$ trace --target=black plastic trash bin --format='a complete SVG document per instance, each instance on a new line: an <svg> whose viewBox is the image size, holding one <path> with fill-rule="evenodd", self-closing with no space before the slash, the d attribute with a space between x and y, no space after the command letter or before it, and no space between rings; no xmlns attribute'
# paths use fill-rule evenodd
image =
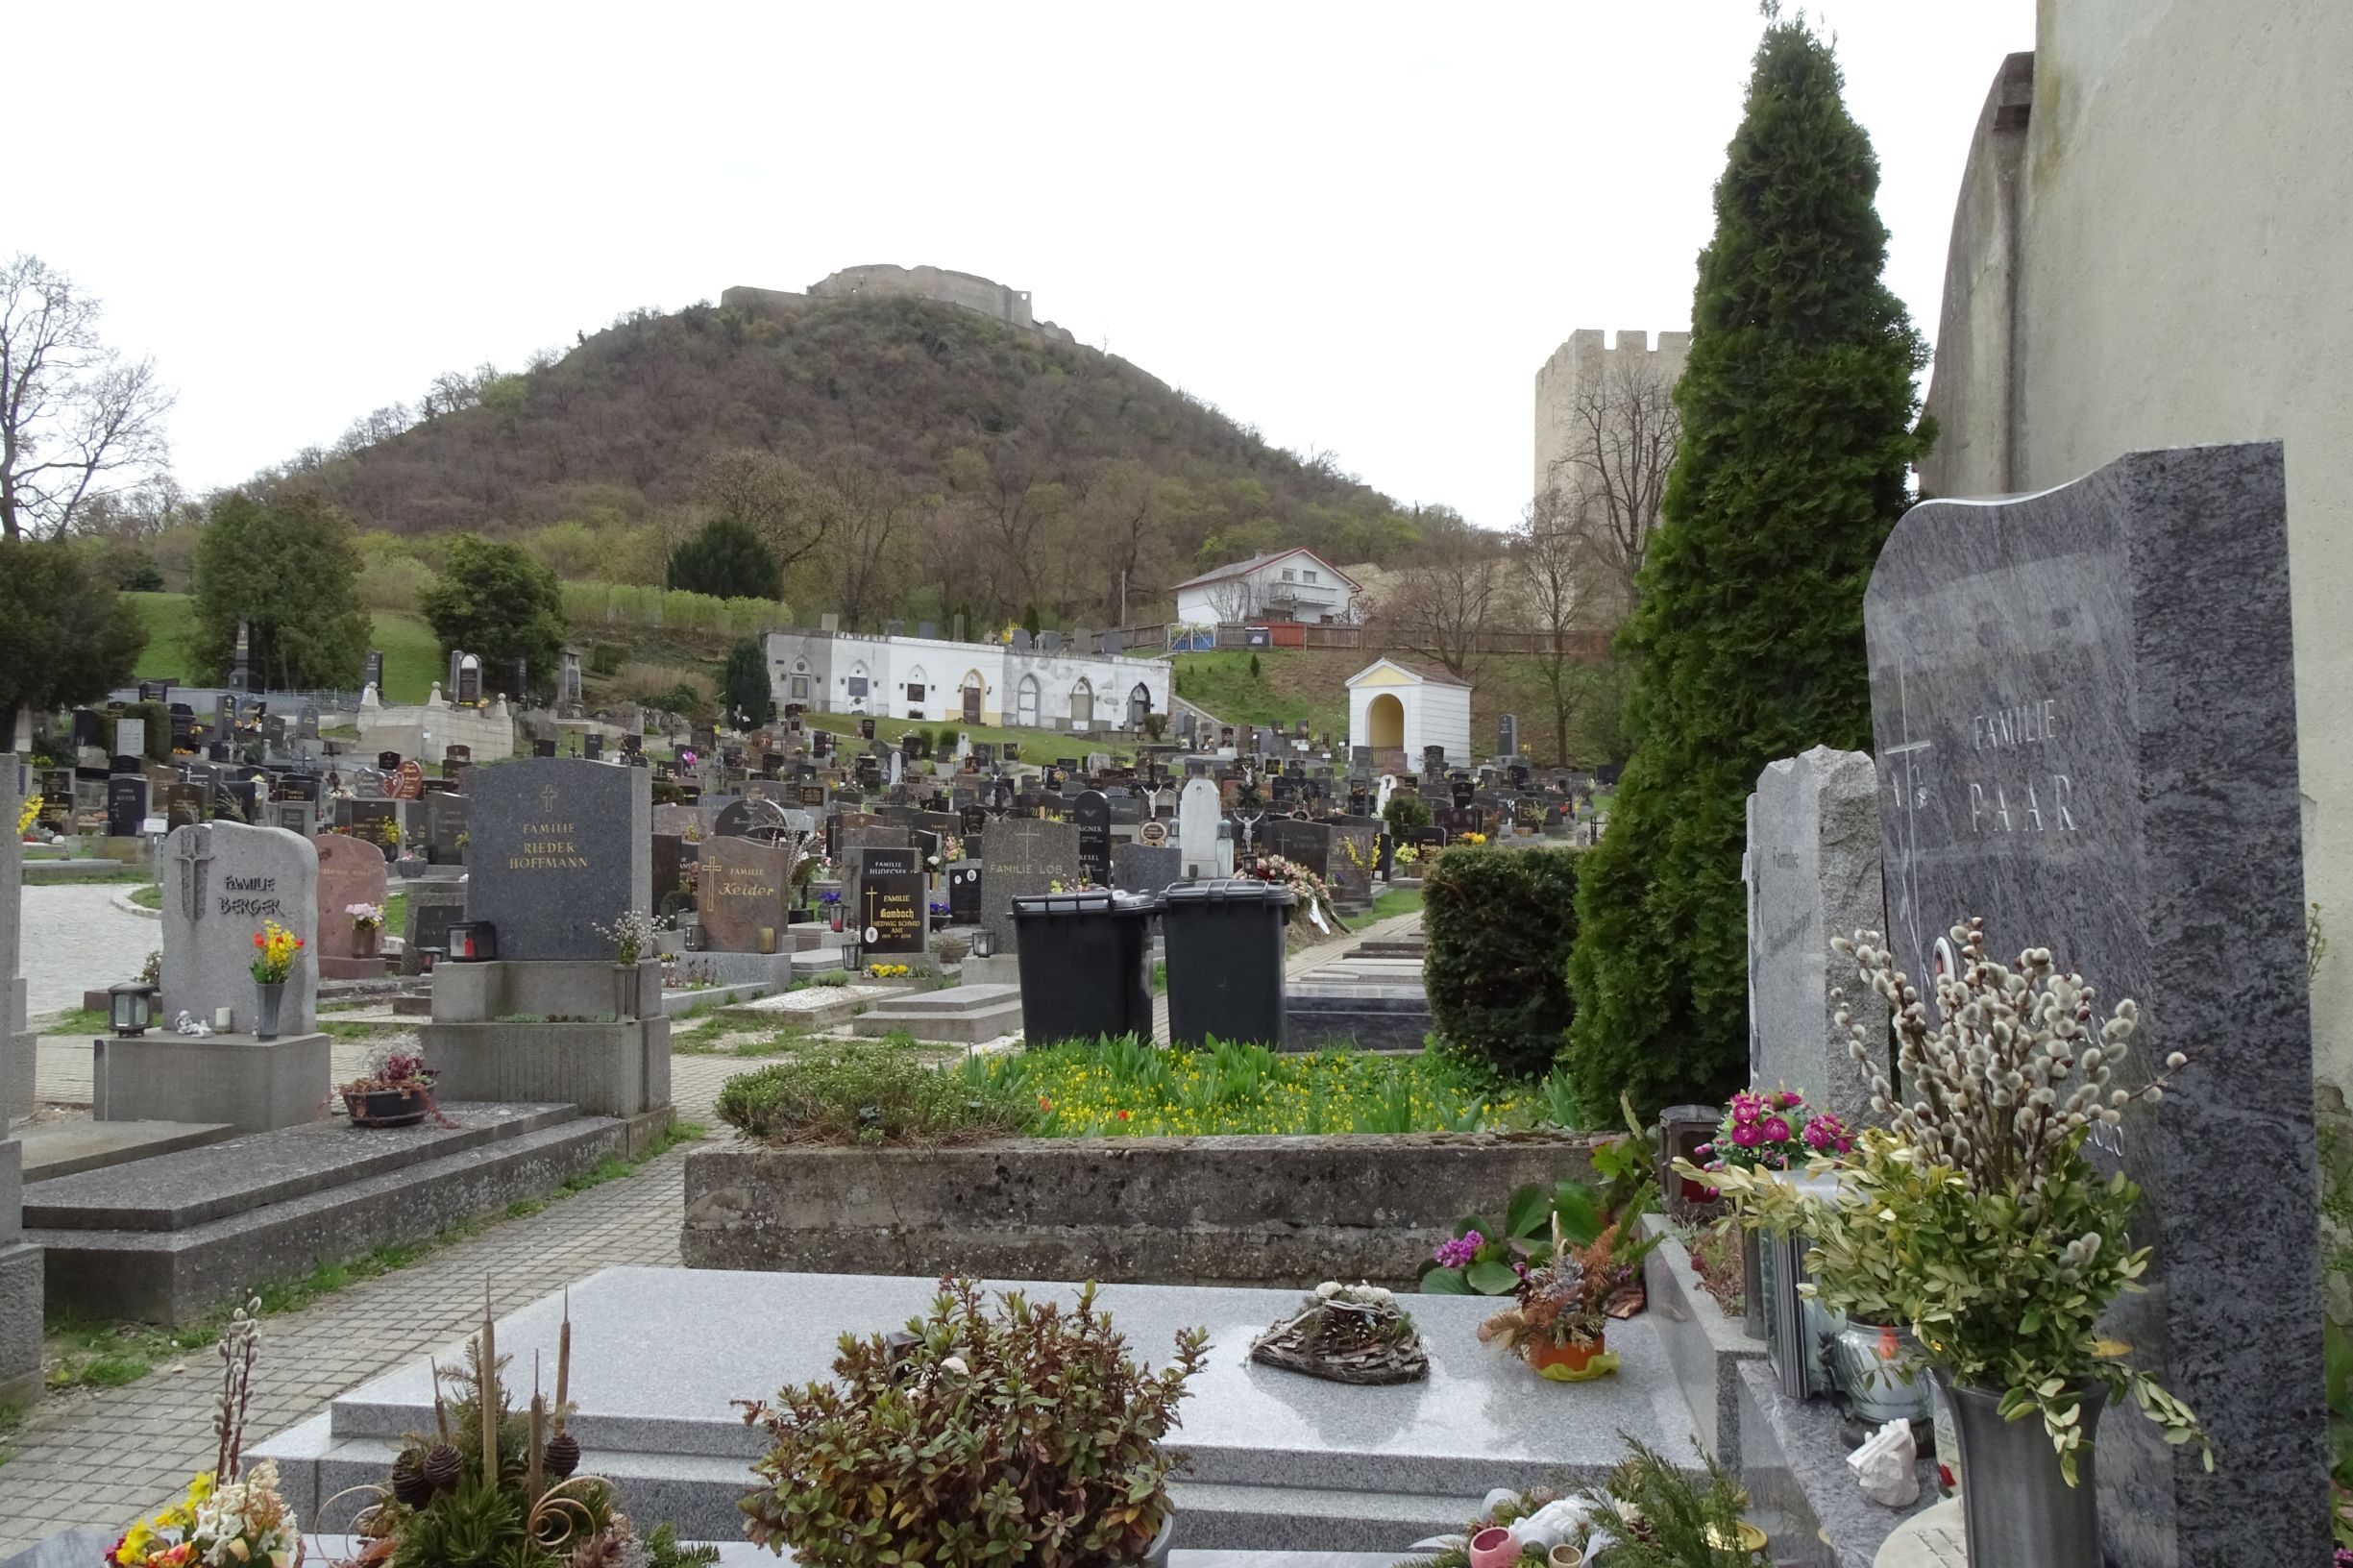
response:
<svg viewBox="0 0 2353 1568"><path fill-rule="evenodd" d="M1284 928L1295 900L1291 890L1251 878L1171 884L1162 894L1171 1044L1197 1046L1209 1039L1280 1046L1284 1036L1285 992Z"/></svg>
<svg viewBox="0 0 2353 1568"><path fill-rule="evenodd" d="M1025 1041L1035 1044L1133 1034L1147 1043L1154 1038L1148 960L1150 920L1160 907L1152 896L1098 891L1017 896L1011 900L1016 926Z"/></svg>

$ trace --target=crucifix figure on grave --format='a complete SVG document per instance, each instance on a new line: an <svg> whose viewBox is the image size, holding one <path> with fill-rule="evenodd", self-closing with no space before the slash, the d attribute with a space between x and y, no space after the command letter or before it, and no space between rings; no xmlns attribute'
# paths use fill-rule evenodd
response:
<svg viewBox="0 0 2353 1568"><path fill-rule="evenodd" d="M192 922L201 919L205 906L204 887L206 867L213 858L209 844L209 829L201 825L193 825L182 842L176 857L183 870L183 894L184 914Z"/></svg>
<svg viewBox="0 0 2353 1568"><path fill-rule="evenodd" d="M1240 832L1240 853L1246 856L1253 852L1257 826L1264 815L1262 811L1244 814L1238 811L1235 815L1234 820Z"/></svg>

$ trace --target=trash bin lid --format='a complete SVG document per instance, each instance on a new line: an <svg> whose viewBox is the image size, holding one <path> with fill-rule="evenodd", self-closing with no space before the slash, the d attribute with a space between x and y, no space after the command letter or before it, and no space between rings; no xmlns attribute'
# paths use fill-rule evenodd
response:
<svg viewBox="0 0 2353 1568"><path fill-rule="evenodd" d="M1256 904L1288 907L1297 901L1290 888L1252 878L1231 878L1173 883L1165 888L1161 896L1168 904Z"/></svg>
<svg viewBox="0 0 2353 1568"><path fill-rule="evenodd" d="M1159 904L1154 896L1105 890L1092 890L1084 892L1017 895L1010 900L1015 919L1109 915L1124 917L1145 916L1156 912Z"/></svg>

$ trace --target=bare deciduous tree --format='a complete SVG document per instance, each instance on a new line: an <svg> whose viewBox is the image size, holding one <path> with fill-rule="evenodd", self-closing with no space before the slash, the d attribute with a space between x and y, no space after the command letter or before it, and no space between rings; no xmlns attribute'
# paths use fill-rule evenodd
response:
<svg viewBox="0 0 2353 1568"><path fill-rule="evenodd" d="M787 458L753 449L740 449L715 456L703 471L700 495L718 515L733 516L753 528L770 548L780 567L787 568L817 551L839 522L841 498L834 488Z"/></svg>
<svg viewBox="0 0 2353 1568"><path fill-rule="evenodd" d="M873 453L846 448L827 453L818 464L830 498L828 507L833 517L832 545L827 552L835 608L844 616L844 625L854 628L879 621L896 599L909 534L918 507L903 479L884 469Z"/></svg>
<svg viewBox="0 0 2353 1568"><path fill-rule="evenodd" d="M1613 362L1605 374L1580 388L1566 416L1573 434L1565 454L1555 463L1551 483L1563 497L1562 509L1592 536L1597 562L1606 567L1621 600L1612 619L1630 614L1637 596L1636 583L1679 446L1681 428L1672 381L1654 367L1636 362Z"/></svg>
<svg viewBox="0 0 2353 1568"><path fill-rule="evenodd" d="M1260 612L1262 604L1258 587L1247 574L1238 574L1205 585L1205 594L1218 623L1228 625L1248 621Z"/></svg>
<svg viewBox="0 0 2353 1568"><path fill-rule="evenodd" d="M1596 600L1605 612L1616 585L1614 568L1588 517L1595 504L1591 498L1553 488L1530 502L1514 533L1512 565L1520 579L1522 609L1539 643L1532 659L1552 710L1556 764L1567 765L1575 718L1590 684L1584 677L1599 632Z"/></svg>
<svg viewBox="0 0 2353 1568"><path fill-rule="evenodd" d="M174 399L157 380L152 360L127 361L99 338L100 303L77 291L71 280L29 254L19 254L0 270L0 534L9 539L63 532L90 499L136 485L159 473L166 457L162 424Z"/></svg>
<svg viewBox="0 0 2353 1568"><path fill-rule="evenodd" d="M1507 570L1502 538L1473 526L1446 507L1425 508L1417 518L1423 539L1413 565L1401 574L1384 604L1385 621L1393 640L1441 663L1455 676L1470 680L1484 661L1481 635L1504 595Z"/></svg>

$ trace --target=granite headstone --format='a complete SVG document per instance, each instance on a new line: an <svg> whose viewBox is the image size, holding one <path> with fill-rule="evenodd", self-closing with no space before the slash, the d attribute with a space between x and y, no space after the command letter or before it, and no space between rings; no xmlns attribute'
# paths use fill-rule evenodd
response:
<svg viewBox="0 0 2353 1568"><path fill-rule="evenodd" d="M357 935L348 909L355 903L381 907L385 901L387 882L386 863L375 847L345 834L328 833L311 840L317 859L316 949L325 974L335 961L354 960L357 955Z"/></svg>
<svg viewBox="0 0 2353 1568"><path fill-rule="evenodd" d="M984 863L982 922L990 934L994 953L1016 952L1017 940L1010 906L1013 897L1047 893L1057 881L1066 889L1074 888L1080 872L1077 826L1066 822L1008 817L992 822L987 834L987 857Z"/></svg>
<svg viewBox="0 0 2353 1568"><path fill-rule="evenodd" d="M594 927L609 926L627 911L651 912L650 852L651 812L650 773L642 770L611 768L576 759L532 757L483 770L473 782L469 852L469 919L493 923L502 961L610 959L613 944Z"/></svg>
<svg viewBox="0 0 2353 1568"><path fill-rule="evenodd" d="M698 899L700 922L708 949L728 952L773 952L785 926L795 851L790 845L759 843L739 837L720 836L705 840L700 846Z"/></svg>
<svg viewBox="0 0 2353 1568"><path fill-rule="evenodd" d="M2155 1248L2145 1293L2123 1297L2104 1325L2211 1433L2220 1468L2213 1476L2129 1408L2111 1409L2097 1435L2104 1552L2118 1567L2319 1562L2330 1553L2328 1417L2323 1397L2314 1096L2294 660L2282 449L2263 443L2134 453L2071 484L2019 499L1926 502L1907 512L1880 554L1864 600L1892 954L1924 988L1947 927L1973 915L2003 957L2039 944L2097 988L2101 1012L2126 996L2142 1005L2135 1080L2175 1049L2197 1055L2159 1106L2137 1105L2103 1143L2144 1191L2130 1241Z"/></svg>
<svg viewBox="0 0 2353 1568"><path fill-rule="evenodd" d="M1110 886L1112 842L1110 802L1102 791L1090 789L1079 794L1072 804L1071 817L1077 829L1082 872L1086 879L1099 886Z"/></svg>
<svg viewBox="0 0 2353 1568"><path fill-rule="evenodd" d="M251 1033L256 1018L257 995L251 969L255 937L271 919L292 931L314 955L317 948L318 857L309 840L277 828L215 821L174 829L163 841L160 865L162 944L161 992L175 1016L184 1010L209 1027L217 1008L233 1009L235 1032ZM319 968L308 955L294 961L281 1006L280 1033L287 1037L311 1031Z"/></svg>

